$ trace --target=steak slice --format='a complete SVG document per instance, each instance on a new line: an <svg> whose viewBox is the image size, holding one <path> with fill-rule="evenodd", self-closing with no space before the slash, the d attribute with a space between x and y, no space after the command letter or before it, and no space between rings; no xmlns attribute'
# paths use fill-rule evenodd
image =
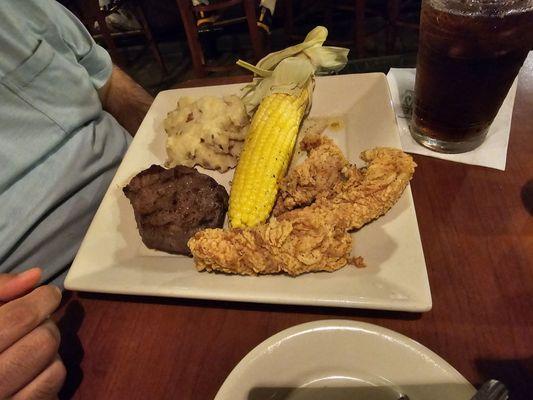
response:
<svg viewBox="0 0 533 400"><path fill-rule="evenodd" d="M144 244L149 248L176 254L190 255L190 251L187 245L189 238L202 229L222 227L228 206L228 195L224 187L220 185L210 176L200 173L196 169L183 166L166 169L158 165L154 165L136 175L123 190L133 207L138 229Z"/></svg>

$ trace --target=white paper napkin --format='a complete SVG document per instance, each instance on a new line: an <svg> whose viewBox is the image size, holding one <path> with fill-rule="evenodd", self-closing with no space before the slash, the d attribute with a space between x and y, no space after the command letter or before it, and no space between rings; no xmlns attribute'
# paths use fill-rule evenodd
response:
<svg viewBox="0 0 533 400"><path fill-rule="evenodd" d="M514 82L487 134L485 141L477 148L469 152L458 154L445 154L432 151L422 146L415 141L410 134L408 123L410 118L404 114L402 107L402 101L407 91L414 91L415 68L391 68L387 76L397 121L399 127L401 144L404 151L462 163L483 166L501 170L505 170L507 151L512 114L517 85L517 81Z"/></svg>

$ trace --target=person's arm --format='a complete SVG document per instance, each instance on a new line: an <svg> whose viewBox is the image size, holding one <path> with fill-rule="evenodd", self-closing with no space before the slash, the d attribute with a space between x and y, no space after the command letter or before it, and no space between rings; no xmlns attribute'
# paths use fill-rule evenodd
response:
<svg viewBox="0 0 533 400"><path fill-rule="evenodd" d="M59 306L61 298L61 294L58 288L47 285L31 290L40 281L41 273L39 269L32 269L18 275L0 274L0 399L8 398L15 400L42 398L55 398L61 387L66 375L66 370L58 355L60 336L59 330L49 317Z"/></svg>
<svg viewBox="0 0 533 400"><path fill-rule="evenodd" d="M113 65L112 73L106 84L98 90L101 101L104 109L108 112L133 136L136 132L139 126L153 101L153 97L130 77L118 67Z"/></svg>

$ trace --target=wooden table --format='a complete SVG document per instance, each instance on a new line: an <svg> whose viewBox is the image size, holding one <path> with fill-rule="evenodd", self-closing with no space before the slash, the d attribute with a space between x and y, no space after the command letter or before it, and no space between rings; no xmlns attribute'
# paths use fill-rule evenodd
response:
<svg viewBox="0 0 533 400"><path fill-rule="evenodd" d="M419 166L411 185L427 264L433 299L433 310L422 314L289 306L67 293L63 305L56 315L63 337L61 352L70 372L62 396L88 399L212 399L229 372L251 349L270 336L288 327L308 321L337 318L365 321L395 330L416 340L439 354L476 386L490 377L501 379L510 387L512 400L533 399L533 58L530 56L521 73L514 111L506 172L471 166L420 156L414 156Z"/></svg>

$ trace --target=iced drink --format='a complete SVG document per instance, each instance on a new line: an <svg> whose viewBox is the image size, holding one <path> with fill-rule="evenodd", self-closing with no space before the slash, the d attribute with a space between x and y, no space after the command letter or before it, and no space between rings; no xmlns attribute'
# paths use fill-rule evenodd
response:
<svg viewBox="0 0 533 400"><path fill-rule="evenodd" d="M482 143L488 130L529 51L533 46L533 0L512 1L478 0L423 0L422 5L413 115L411 123L411 133L418 142L436 151L456 153L472 150Z"/></svg>

